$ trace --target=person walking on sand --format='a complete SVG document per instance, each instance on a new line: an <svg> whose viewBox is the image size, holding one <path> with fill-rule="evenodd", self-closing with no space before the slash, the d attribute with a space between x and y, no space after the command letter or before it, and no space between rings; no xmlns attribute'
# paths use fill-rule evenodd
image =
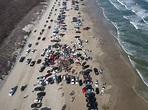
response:
<svg viewBox="0 0 148 110"><path fill-rule="evenodd" d="M23 97L26 98L30 95L26 95L26 96Z"/></svg>

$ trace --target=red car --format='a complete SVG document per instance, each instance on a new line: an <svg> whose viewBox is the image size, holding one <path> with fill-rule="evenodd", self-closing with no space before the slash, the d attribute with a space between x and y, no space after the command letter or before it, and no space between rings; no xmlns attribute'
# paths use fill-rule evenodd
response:
<svg viewBox="0 0 148 110"><path fill-rule="evenodd" d="M42 38L43 42L46 38L44 37Z"/></svg>
<svg viewBox="0 0 148 110"><path fill-rule="evenodd" d="M57 40L51 40L51 42L60 42Z"/></svg>
<svg viewBox="0 0 148 110"><path fill-rule="evenodd" d="M61 22L61 24L67 24L65 22Z"/></svg>
<svg viewBox="0 0 148 110"><path fill-rule="evenodd" d="M52 75L52 73L49 73L45 75L45 79L46 78Z"/></svg>
<svg viewBox="0 0 148 110"><path fill-rule="evenodd" d="M83 28L83 30L89 30L90 28L91 27L87 27Z"/></svg>

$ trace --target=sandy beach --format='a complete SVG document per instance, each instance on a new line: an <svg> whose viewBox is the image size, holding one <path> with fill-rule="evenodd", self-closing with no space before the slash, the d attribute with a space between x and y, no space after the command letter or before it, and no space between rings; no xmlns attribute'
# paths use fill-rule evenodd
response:
<svg viewBox="0 0 148 110"><path fill-rule="evenodd" d="M87 84L92 86L91 90L94 89L95 97L98 109L89 109L92 110L148 110L148 104L141 98L137 95L133 89L133 86L139 77L135 73L135 71L130 64L126 55L113 37L109 32L107 27L104 22L104 18L100 7L97 6L95 0L78 0L79 2L72 6L72 0L51 0L46 10L41 18L35 25L31 31L31 33L28 37L26 47L25 45L24 50L19 57L14 67L6 80L0 90L0 110L86 110L90 107L85 106L88 104L85 95L88 94L88 90L86 88L87 82L89 83L93 82L93 84ZM47 81L46 77L48 69L52 75L48 77L62 76L62 81L57 83L56 77L53 84L46 84L44 92L47 94L41 100L42 105L38 109L37 107L31 108L31 104L33 104L35 99L37 99L37 93L40 92L33 89L42 85L37 78L43 76L44 80L41 81ZM54 59L54 63L47 66L43 72L39 72L40 67L47 64L44 62L46 54L42 56L41 54L45 53L45 48L49 48L49 45L53 46L56 42L52 41L55 36L59 38L60 49L47 49L47 51L51 50L58 54L60 53L59 57ZM58 33L52 33L57 29L58 25L57 20L59 14L64 6L67 8L63 10L65 17L64 21L59 23L60 27ZM87 69L81 69L85 66L81 66L85 61L86 63L92 71L88 74L90 82L83 77ZM53 67L59 64L68 66L66 71L62 67L62 71L58 72L52 71ZM26 61L28 58L32 58L32 61L43 60L40 64L35 63L34 66L26 65ZM19 86L13 96L8 95L10 90L13 86ZM69 85L65 79L64 79L64 75L71 76L71 81ZM73 16L81 20L80 24L72 22ZM83 80L83 85L80 87L80 83L76 84L76 78ZM97 68L98 70L102 70L101 74L97 75L95 73L94 68ZM20 90L21 86L28 84L24 91ZM70 59L74 60L74 64L66 63ZM25 55L25 60L22 62L20 62L20 58ZM99 88L100 93L96 94L95 88ZM74 27L79 27L80 33L76 33L76 29L78 29ZM75 84L72 84L72 77L75 77ZM62 30L61 27L65 24L66 30ZM26 52L29 48L31 49L30 53L26 54ZM84 59L76 57L80 54ZM82 88L86 89L86 90L84 94L82 91ZM74 48L74 46L78 46L80 50ZM78 5L79 9L75 9L76 5ZM80 36L80 39L78 39L74 36ZM95 84L98 79L98 87ZM64 36L60 36L60 34L64 34ZM76 43L80 40L80 44ZM27 44L31 44L30 48ZM73 48L75 52L72 52ZM52 55L47 57L53 57ZM65 108L61 109L66 105ZM70 52L67 50L70 49ZM43 62L46 64L42 64Z"/></svg>

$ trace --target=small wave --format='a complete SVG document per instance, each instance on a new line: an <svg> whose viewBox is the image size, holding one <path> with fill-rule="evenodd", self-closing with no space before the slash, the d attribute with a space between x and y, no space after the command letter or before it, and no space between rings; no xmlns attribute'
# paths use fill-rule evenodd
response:
<svg viewBox="0 0 148 110"><path fill-rule="evenodd" d="M109 21L109 20L105 14L105 12L104 8L100 6L102 10L103 14L103 15L105 18L105 19Z"/></svg>
<svg viewBox="0 0 148 110"><path fill-rule="evenodd" d="M144 18L147 17L148 14L146 10L142 9L138 4L133 1L130 1L130 3L129 2L124 2L122 1L122 2L120 0L117 0L120 4L123 5L127 10L130 10L143 20L144 23L148 24L148 22ZM128 4L129 3L129 4ZM129 6L128 6L129 5Z"/></svg>
<svg viewBox="0 0 148 110"><path fill-rule="evenodd" d="M136 63L132 60L131 59L129 54L128 56L129 60L133 66L136 70L142 80L147 87L148 87L148 82L147 84L144 78L138 69L136 69L135 65Z"/></svg>
<svg viewBox="0 0 148 110"><path fill-rule="evenodd" d="M136 23L129 21L135 28L137 31L139 29Z"/></svg>
<svg viewBox="0 0 148 110"><path fill-rule="evenodd" d="M117 0L118 2L128 10L128 7L123 3L119 0Z"/></svg>
<svg viewBox="0 0 148 110"><path fill-rule="evenodd" d="M114 4L116 3L114 3L110 0L109 0L112 5L118 10L121 10Z"/></svg>

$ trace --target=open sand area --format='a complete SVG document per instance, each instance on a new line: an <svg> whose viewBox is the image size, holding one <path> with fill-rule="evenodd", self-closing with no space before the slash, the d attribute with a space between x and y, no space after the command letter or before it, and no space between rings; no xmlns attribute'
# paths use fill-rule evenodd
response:
<svg viewBox="0 0 148 110"><path fill-rule="evenodd" d="M31 105L37 97L37 93L40 91L35 91L34 88L42 85L41 82L45 82L48 78L44 77L47 75L47 71L50 70L51 77L54 81L54 83L45 85L45 89L46 95L41 99L42 106L39 108L34 107L34 110L88 110L85 94L95 93L95 97L97 104L96 109L89 109L93 110L147 110L148 106L146 102L137 95L132 88L133 84L138 77L133 73L135 72L127 60L126 56L118 45L114 39L110 34L106 26L103 22L104 19L100 8L95 4L95 0L79 0L79 3L75 3L75 5L72 5L72 0L51 0L47 8L39 22L34 26L32 31L27 39L27 43L23 51L7 79L0 90L0 110L32 110ZM45 58L53 56L47 56L47 52L51 50L59 55L59 57L51 59L54 61L50 65L46 66ZM52 46L56 43L54 38L58 39L61 46L59 50L54 48L49 48L45 51L45 50L49 45ZM39 64L36 63L32 66L26 64L26 60L31 57L33 61L41 60L43 61ZM61 10L64 10L62 15L66 15L64 21L57 23L58 22L57 18ZM15 86L19 86L13 96L8 96L10 89ZM53 70L53 66L58 66L58 64L62 65L62 71L58 72ZM76 78L83 80L83 85L76 84ZM63 79L66 75L71 78L71 82L67 84L68 80ZM72 22L73 17L79 18L81 22ZM40 67L45 65L46 67L43 72L39 72ZM23 92L19 89L24 85L27 84L27 86ZM99 71L99 75L95 75L94 68L97 68ZM25 56L25 60L22 62L19 61L21 56ZM68 59L72 59L74 62L73 64L69 64ZM87 76L86 71L88 68L92 70ZM54 77L61 76L62 80L58 82L58 79ZM84 65L89 65L89 67L81 69L86 66L81 65L85 62L87 63ZM100 93L96 95L96 88L100 89ZM92 85L92 88L88 88L86 89L86 85ZM73 77L75 77L75 84L72 83ZM27 49L31 49L30 53L26 53ZM85 88L86 90L84 94L81 88ZM40 81L36 78L42 76L43 76ZM74 9L77 4L80 9ZM98 87L95 84L96 80L98 80ZM75 36L80 36L80 39L75 38ZM62 30L63 24L66 25ZM53 33L53 31L58 31L60 32ZM61 9L65 6L66 6L66 9ZM32 44L29 48L28 44ZM42 57L42 53L46 53ZM80 59L79 55L83 56ZM92 82L94 84L87 84ZM87 30L86 27L90 27ZM59 34L65 34L62 36ZM81 33L76 33L78 31ZM91 91L94 89L94 92ZM38 39L40 36L40 40ZM65 66L66 64L67 68Z"/></svg>

